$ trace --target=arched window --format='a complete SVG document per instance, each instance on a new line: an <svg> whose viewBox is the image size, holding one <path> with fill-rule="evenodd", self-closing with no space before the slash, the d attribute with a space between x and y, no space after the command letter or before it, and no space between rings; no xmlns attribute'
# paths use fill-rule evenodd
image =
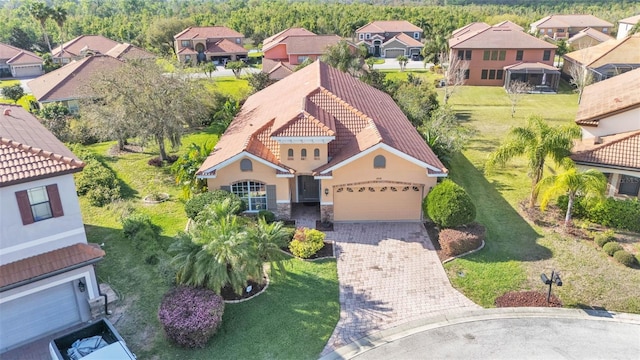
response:
<svg viewBox="0 0 640 360"><path fill-rule="evenodd" d="M294 150L292 149L288 149L287 155L289 160L292 160L294 156Z"/></svg>
<svg viewBox="0 0 640 360"><path fill-rule="evenodd" d="M231 192L237 195L247 203L247 210L252 211L267 210L267 202L266 185L263 183L255 181L241 181L231 185Z"/></svg>
<svg viewBox="0 0 640 360"><path fill-rule="evenodd" d="M374 168L385 168L386 166L386 160L384 156L380 155L379 155L374 158Z"/></svg>
<svg viewBox="0 0 640 360"><path fill-rule="evenodd" d="M252 171L252 161L248 159L242 159L240 163L241 172L242 171Z"/></svg>
<svg viewBox="0 0 640 360"><path fill-rule="evenodd" d="M320 158L320 149L316 148L315 150L314 148L314 158L315 160L319 160Z"/></svg>
<svg viewBox="0 0 640 360"><path fill-rule="evenodd" d="M301 158L304 160L307 156L307 151L306 149L302 149L301 152Z"/></svg>

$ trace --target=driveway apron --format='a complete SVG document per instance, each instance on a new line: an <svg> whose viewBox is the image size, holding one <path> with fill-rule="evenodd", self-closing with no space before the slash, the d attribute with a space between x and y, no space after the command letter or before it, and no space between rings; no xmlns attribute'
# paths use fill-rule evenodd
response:
<svg viewBox="0 0 640 360"><path fill-rule="evenodd" d="M334 224L335 231L327 233L327 239L336 241L336 250L338 277L340 286L340 319L323 352L325 354L374 332L390 328L420 317L481 308L452 287L423 225L419 223L350 223L352 224Z"/></svg>

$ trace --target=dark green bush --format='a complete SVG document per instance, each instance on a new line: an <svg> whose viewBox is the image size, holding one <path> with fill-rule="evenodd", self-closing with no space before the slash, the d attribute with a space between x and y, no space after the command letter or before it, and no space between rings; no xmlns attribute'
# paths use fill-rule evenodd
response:
<svg viewBox="0 0 640 360"><path fill-rule="evenodd" d="M606 231L595 234L594 241L599 247L603 247L605 244L615 240L615 236L614 238L615 233L611 230Z"/></svg>
<svg viewBox="0 0 640 360"><path fill-rule="evenodd" d="M615 252L613 256L615 260L624 265L628 267L632 267L635 263L636 260L634 256L630 253L624 250L620 250Z"/></svg>
<svg viewBox="0 0 640 360"><path fill-rule="evenodd" d="M86 196L90 204L93 206L101 207L110 203L120 198L120 189L119 185L116 185L112 188L106 186L100 185L91 188L86 194Z"/></svg>
<svg viewBox="0 0 640 360"><path fill-rule="evenodd" d="M160 257L155 269L157 274L163 281L167 285L171 286L176 285L177 275L177 271L175 267L171 263L171 258L166 256Z"/></svg>
<svg viewBox="0 0 640 360"><path fill-rule="evenodd" d="M325 234L322 232L315 229L299 228L296 231L292 240L289 245L289 249L294 256L302 258L308 258L316 254L324 245Z"/></svg>
<svg viewBox="0 0 640 360"><path fill-rule="evenodd" d="M614 241L613 241L606 243L603 247L603 251L609 255L609 256L613 256L617 251L623 250L622 246L618 243Z"/></svg>
<svg viewBox="0 0 640 360"><path fill-rule="evenodd" d="M160 234L160 227L152 223L151 219L148 215L140 213L134 213L122 219L121 221L123 228L123 232L126 238L130 240L133 240L135 236L139 233L143 232L144 230L149 229L155 238Z"/></svg>
<svg viewBox="0 0 640 360"><path fill-rule="evenodd" d="M577 197L573 209L573 216L577 218L583 218L595 223L610 227L628 230L636 232L640 232L640 201L636 199L619 200L614 198L607 198L598 202L590 202L581 197ZM567 200L566 196L561 196L556 204L566 212Z"/></svg>
<svg viewBox="0 0 640 360"><path fill-rule="evenodd" d="M79 150L77 146L73 152L82 159L86 164L83 170L75 176L77 191L79 195L86 195L91 205L101 207L121 197L120 187L116 176L114 172L97 159L95 155L87 151Z"/></svg>
<svg viewBox="0 0 640 360"><path fill-rule="evenodd" d="M215 190L195 195L185 203L185 211L188 217L193 220L205 209L207 205L218 202L221 202L228 198L232 200L232 205L236 202L239 206L238 214L246 209L246 204L236 195L227 191L221 190Z"/></svg>
<svg viewBox="0 0 640 360"><path fill-rule="evenodd" d="M464 189L452 181L447 179L434 187L425 199L423 206L425 212L439 227L446 228L451 228L469 224L475 220L476 213L476 209L471 199Z"/></svg>
<svg viewBox="0 0 640 360"><path fill-rule="evenodd" d="M263 218L267 223L271 223L274 222L276 217L274 213L268 210L260 210L258 213L258 218Z"/></svg>

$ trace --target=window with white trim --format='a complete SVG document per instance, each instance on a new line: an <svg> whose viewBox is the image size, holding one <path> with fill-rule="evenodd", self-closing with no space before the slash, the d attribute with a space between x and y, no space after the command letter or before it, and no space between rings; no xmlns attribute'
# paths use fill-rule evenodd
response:
<svg viewBox="0 0 640 360"><path fill-rule="evenodd" d="M415 39L420 39L420 33L418 32L414 32L413 36L414 38Z"/></svg>
<svg viewBox="0 0 640 360"><path fill-rule="evenodd" d="M359 35L359 40L364 40L364 35L365 34L361 33Z"/></svg>
<svg viewBox="0 0 640 360"><path fill-rule="evenodd" d="M34 221L39 221L47 219L53 217L53 215L48 195L45 186L34 188L27 190L29 201Z"/></svg>
<svg viewBox="0 0 640 360"><path fill-rule="evenodd" d="M294 150L292 149L288 149L287 154L288 160L293 160L294 154Z"/></svg>
<svg viewBox="0 0 640 360"><path fill-rule="evenodd" d="M182 40L181 42L181 46L184 47L189 47L191 44L192 43L188 40Z"/></svg>
<svg viewBox="0 0 640 360"><path fill-rule="evenodd" d="M304 160L306 159L307 155L307 151L306 149L302 149L301 152L301 159Z"/></svg>
<svg viewBox="0 0 640 360"><path fill-rule="evenodd" d="M237 182L231 185L231 192L239 196L247 205L247 211L258 211L267 209L267 202L266 185L263 183L255 181L240 181L242 182Z"/></svg>
<svg viewBox="0 0 640 360"><path fill-rule="evenodd" d="M371 34L370 33L366 33L365 37L367 40L371 38Z"/></svg>
<svg viewBox="0 0 640 360"><path fill-rule="evenodd" d="M314 160L319 160L320 158L320 149L316 148L315 150L314 148Z"/></svg>

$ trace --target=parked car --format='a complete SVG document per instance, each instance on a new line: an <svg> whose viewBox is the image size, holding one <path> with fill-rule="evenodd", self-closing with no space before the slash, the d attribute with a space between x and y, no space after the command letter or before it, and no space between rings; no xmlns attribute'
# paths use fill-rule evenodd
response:
<svg viewBox="0 0 640 360"><path fill-rule="evenodd" d="M49 343L50 356L52 360L79 360L77 359L90 360L106 359L113 360L136 360L135 356L128 348L124 340L110 322L106 319L101 319L82 328L55 339Z"/></svg>

